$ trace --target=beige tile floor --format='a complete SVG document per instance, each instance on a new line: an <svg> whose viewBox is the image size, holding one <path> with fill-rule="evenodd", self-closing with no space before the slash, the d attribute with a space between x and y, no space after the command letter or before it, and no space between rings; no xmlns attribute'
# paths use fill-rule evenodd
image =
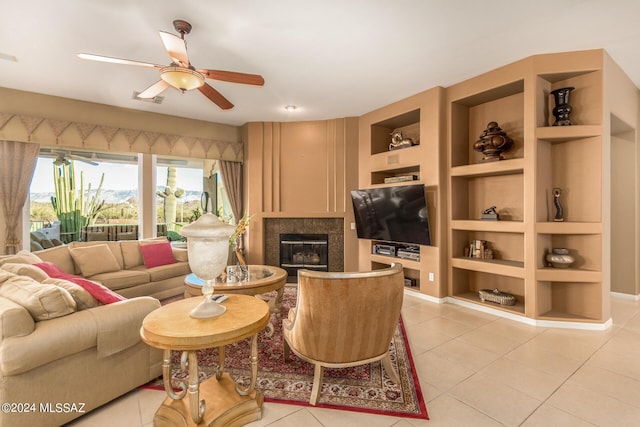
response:
<svg viewBox="0 0 640 427"><path fill-rule="evenodd" d="M334 426L401 427L424 426L432 427L445 426L613 426L640 426L640 302L612 298L613 327L606 331L586 331L535 327L450 304L435 304L409 294L405 298L403 316L414 360L431 420L427 421L270 403L265 403L262 420L249 424L253 426L297 427ZM84 416L70 425L95 427L106 426L130 427L151 426L154 412L164 398L162 391L136 390Z"/></svg>

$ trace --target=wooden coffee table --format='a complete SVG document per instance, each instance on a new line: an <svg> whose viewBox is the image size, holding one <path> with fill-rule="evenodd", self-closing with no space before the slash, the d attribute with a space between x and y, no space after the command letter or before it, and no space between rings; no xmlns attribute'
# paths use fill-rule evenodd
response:
<svg viewBox="0 0 640 427"><path fill-rule="evenodd" d="M259 390L255 390L258 365L257 334L267 326L270 318L269 308L265 301L251 296L241 295L229 295L229 299L222 303L228 309L221 316L205 319L198 319L189 317L189 311L201 302L202 298L191 298L175 302L162 307L148 314L143 321L140 333L143 341L154 348L164 349L163 368L164 387L168 396L154 415L154 426L240 426L262 418L263 395ZM248 388L236 383L224 369L224 346L239 341L251 336L251 349L250 353L251 379ZM198 364L196 350L212 347L219 347L219 367L215 375L199 384L198 378ZM182 383L180 392L175 392L171 383L171 350L183 350L182 367L189 372L188 384Z"/></svg>
<svg viewBox="0 0 640 427"><path fill-rule="evenodd" d="M276 297L273 303L273 310L276 314L277 318L281 318L281 307L283 295L287 277L287 272L279 267L264 265L248 265L249 276L248 280L244 281L228 283L226 282L216 282L214 286L214 294L238 294L255 296L276 290ZM202 295L202 288L204 281L192 273L185 277L185 298Z"/></svg>

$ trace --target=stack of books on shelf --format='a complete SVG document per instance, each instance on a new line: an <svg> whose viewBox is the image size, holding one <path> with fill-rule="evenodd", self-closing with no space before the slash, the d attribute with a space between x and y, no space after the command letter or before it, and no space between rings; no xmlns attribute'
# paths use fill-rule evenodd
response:
<svg viewBox="0 0 640 427"><path fill-rule="evenodd" d="M487 241L483 240L473 240L468 247L465 247L465 257L477 259L493 259L493 251L489 247Z"/></svg>

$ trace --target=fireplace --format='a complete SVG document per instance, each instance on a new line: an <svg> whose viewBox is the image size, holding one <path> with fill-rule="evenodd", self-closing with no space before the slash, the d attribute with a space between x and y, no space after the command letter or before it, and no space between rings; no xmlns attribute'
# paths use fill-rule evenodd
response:
<svg viewBox="0 0 640 427"><path fill-rule="evenodd" d="M315 266L307 262L314 259L314 255L308 255L305 260L304 255L307 250L289 248L292 259L294 254L302 253L302 260L299 254L296 260L290 259L290 261L302 261L306 268L318 271L321 265L326 265L326 271L335 272L344 271L344 235L343 218L335 218L264 218L265 235L264 233L265 265L280 266L284 263L291 264L296 264L296 262L284 262L281 258L281 242L283 235L295 234L304 236L323 235L322 239L311 238L306 240L314 242L318 240L327 241L326 245L315 245L315 249L319 251L323 248L326 255L326 261L321 260L320 264ZM284 268L288 271L288 282L293 283L297 282L297 269ZM293 241L300 245L298 241L291 239L284 240Z"/></svg>
<svg viewBox="0 0 640 427"><path fill-rule="evenodd" d="M328 264L328 234L305 234L287 233L285 234L280 234L280 267L286 270L288 274L287 281L292 283L297 281L297 271L300 269L309 269L319 271L329 271Z"/></svg>

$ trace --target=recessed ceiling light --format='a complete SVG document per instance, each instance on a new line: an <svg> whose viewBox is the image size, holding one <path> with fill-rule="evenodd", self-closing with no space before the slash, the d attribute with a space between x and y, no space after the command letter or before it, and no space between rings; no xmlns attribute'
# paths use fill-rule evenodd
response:
<svg viewBox="0 0 640 427"><path fill-rule="evenodd" d="M293 105L286 105L284 108L286 111L291 112L295 111L297 108L297 106Z"/></svg>

